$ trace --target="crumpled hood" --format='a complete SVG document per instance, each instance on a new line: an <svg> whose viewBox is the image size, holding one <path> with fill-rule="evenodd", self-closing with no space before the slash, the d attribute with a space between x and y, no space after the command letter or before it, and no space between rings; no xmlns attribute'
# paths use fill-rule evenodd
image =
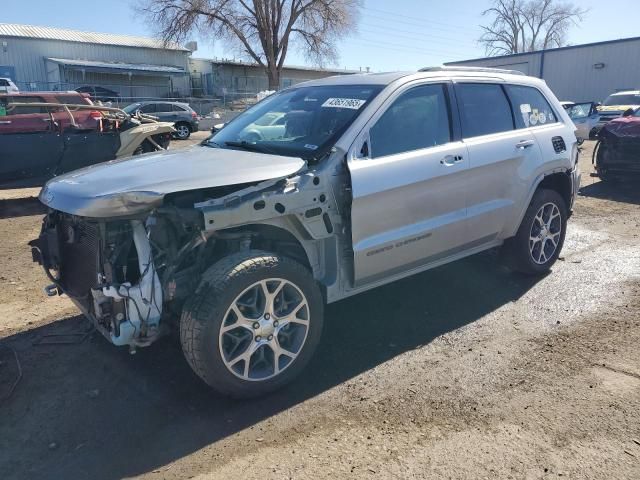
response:
<svg viewBox="0 0 640 480"><path fill-rule="evenodd" d="M110 161L71 172L50 180L42 190L39 197L41 202L51 208L75 215L91 217L105 217L135 214L159 205L167 193L255 182L285 177L296 173L305 166L305 162L299 158L201 146L195 146L187 149L174 150Z"/></svg>

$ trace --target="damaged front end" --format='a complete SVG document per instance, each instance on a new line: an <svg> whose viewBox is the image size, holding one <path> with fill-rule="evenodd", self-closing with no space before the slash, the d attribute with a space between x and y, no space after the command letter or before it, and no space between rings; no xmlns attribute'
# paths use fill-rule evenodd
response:
<svg viewBox="0 0 640 480"><path fill-rule="evenodd" d="M184 304L197 289L203 274L211 265L228 255L248 248L279 252L309 266L320 278L332 284L338 272L326 268L322 255L335 255L337 250L335 230L342 230L340 209L325 175L306 171L293 176L263 181L170 193L164 196L161 205L150 195L150 205L143 212L141 201L129 204L129 215L94 217L67 213L51 208L45 218L39 238L30 242L34 260L41 264L52 283L46 290L49 295L67 294L104 336L115 345L128 345L132 348L149 345L176 325ZM41 198L56 192L50 184L42 193ZM119 214L126 203L112 201ZM101 205L97 211L105 213Z"/></svg>
<svg viewBox="0 0 640 480"><path fill-rule="evenodd" d="M160 335L160 322L162 314L163 292L153 258L152 250L146 226L141 219L122 220L110 222L94 221L52 210L45 218L40 237L30 243L34 259L42 265L47 275L54 283L46 289L48 294L65 293L114 345L144 346L150 343Z"/></svg>
<svg viewBox="0 0 640 480"><path fill-rule="evenodd" d="M604 126L599 135L599 141L593 155L593 163L600 176L615 175L640 176L640 116L631 116L617 119Z"/></svg>

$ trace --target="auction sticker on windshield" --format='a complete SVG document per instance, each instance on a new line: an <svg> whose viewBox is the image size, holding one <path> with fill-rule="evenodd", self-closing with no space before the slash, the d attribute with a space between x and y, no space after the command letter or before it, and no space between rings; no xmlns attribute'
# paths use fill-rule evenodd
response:
<svg viewBox="0 0 640 480"><path fill-rule="evenodd" d="M366 103L366 100L359 99L339 98L328 98L322 105L322 107L329 108L345 108L352 109L356 110Z"/></svg>

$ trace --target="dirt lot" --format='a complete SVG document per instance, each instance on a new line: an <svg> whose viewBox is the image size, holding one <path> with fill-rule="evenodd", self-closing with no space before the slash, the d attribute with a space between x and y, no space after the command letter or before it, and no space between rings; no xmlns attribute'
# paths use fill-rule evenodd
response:
<svg viewBox="0 0 640 480"><path fill-rule="evenodd" d="M0 476L5 479L39 478L64 479L272 478L277 479L360 478L639 479L640 471L640 192L637 184L610 186L590 177L589 145L583 159L583 188L572 219L563 256L550 275L536 280L514 275L497 266L491 253L479 255L329 306L323 342L306 375L285 390L263 399L247 402L230 401L212 394L189 370L175 338L168 338L134 355L111 346L97 333L73 345L33 345L48 335L85 332L88 326L65 297L45 299L40 288L47 283L40 269L31 262L26 242L37 235L41 212L31 190L0 192L0 346L0 396L6 394L17 371L9 346L16 350L24 376L11 397L0 406Z"/></svg>

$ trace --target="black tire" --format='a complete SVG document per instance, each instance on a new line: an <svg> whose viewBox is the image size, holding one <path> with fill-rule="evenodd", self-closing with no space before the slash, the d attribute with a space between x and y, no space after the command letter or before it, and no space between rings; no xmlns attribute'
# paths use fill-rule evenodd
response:
<svg viewBox="0 0 640 480"><path fill-rule="evenodd" d="M248 398L263 395L282 387L300 374L312 356L320 340L323 324L324 301L318 285L307 268L289 258L264 251L252 250L231 255L219 261L206 271L198 288L185 305L180 322L180 335L183 352L192 369L202 380L219 393L236 398ZM296 358L277 375L263 380L245 380L234 374L225 364L219 342L220 332L228 310L240 294L255 283L270 278L283 279L295 285L306 296L309 318L305 339Z"/></svg>
<svg viewBox="0 0 640 480"><path fill-rule="evenodd" d="M548 272L559 256L564 243L568 213L566 203L560 194L554 190L544 189L539 189L535 193L520 225L517 234L506 242L503 248L508 266L514 270L529 275L540 275ZM548 204L556 205L560 214L560 234L558 243L552 255L542 263L537 263L530 249L530 235L534 226L534 221L537 214L542 207Z"/></svg>
<svg viewBox="0 0 640 480"><path fill-rule="evenodd" d="M175 135L175 137L181 140L186 140L190 137L191 133L191 128L187 123L183 122L179 122L175 124L176 131L174 135Z"/></svg>

